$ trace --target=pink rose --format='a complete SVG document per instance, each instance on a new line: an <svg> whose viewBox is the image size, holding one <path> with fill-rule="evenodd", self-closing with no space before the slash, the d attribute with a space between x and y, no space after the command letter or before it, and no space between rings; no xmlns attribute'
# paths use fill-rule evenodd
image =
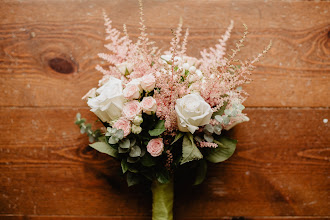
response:
<svg viewBox="0 0 330 220"><path fill-rule="evenodd" d="M133 120L136 116L141 115L142 111L141 105L140 104L137 100L133 100L133 101L128 102L124 105L123 109L122 114L125 118L129 120Z"/></svg>
<svg viewBox="0 0 330 220"><path fill-rule="evenodd" d="M128 84L124 90L123 91L123 95L126 99L131 100L135 99L139 99L141 94L141 91L138 85L134 84Z"/></svg>
<svg viewBox="0 0 330 220"><path fill-rule="evenodd" d="M155 87L156 79L153 74L151 74L143 76L141 82L141 86L144 90L148 92L152 91Z"/></svg>
<svg viewBox="0 0 330 220"><path fill-rule="evenodd" d="M124 118L121 118L115 122L113 126L115 128L118 130L120 129L124 131L124 137L125 137L131 133L131 122Z"/></svg>
<svg viewBox="0 0 330 220"><path fill-rule="evenodd" d="M143 112L149 115L150 115L153 113L151 112L155 112L157 108L157 104L155 99L152 97L144 97L141 103L140 104L143 110Z"/></svg>
<svg viewBox="0 0 330 220"><path fill-rule="evenodd" d="M164 147L163 140L162 138L156 138L158 139L154 139L150 140L147 146L147 151L152 155L150 156L156 157L161 155L163 151Z"/></svg>

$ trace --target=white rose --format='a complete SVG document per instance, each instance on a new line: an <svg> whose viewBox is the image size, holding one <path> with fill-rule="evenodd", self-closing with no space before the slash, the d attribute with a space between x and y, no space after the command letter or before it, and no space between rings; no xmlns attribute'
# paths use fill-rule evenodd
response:
<svg viewBox="0 0 330 220"><path fill-rule="evenodd" d="M122 63L116 65L116 66L118 70L119 70L121 74L125 75L130 74L133 70L133 65L132 63L124 62Z"/></svg>
<svg viewBox="0 0 330 220"><path fill-rule="evenodd" d="M117 79L118 78L111 77L109 81L95 91L99 95L93 98L88 99L87 104L91 107L91 111L95 113L99 117L101 121L106 122L110 122L110 121L118 119L121 115L122 110L123 106L125 100L123 94L122 84L121 80Z"/></svg>
<svg viewBox="0 0 330 220"><path fill-rule="evenodd" d="M189 94L181 98L176 101L175 109L177 116L179 130L183 132L190 132L193 134L196 130L200 129L197 127L209 124L213 112L209 104L205 102L205 100L198 94L193 93L195 94Z"/></svg>

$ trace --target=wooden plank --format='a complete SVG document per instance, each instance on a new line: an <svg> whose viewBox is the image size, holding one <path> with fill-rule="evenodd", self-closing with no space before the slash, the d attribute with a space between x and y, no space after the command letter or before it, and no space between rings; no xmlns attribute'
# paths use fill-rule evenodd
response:
<svg viewBox="0 0 330 220"><path fill-rule="evenodd" d="M198 57L198 49L214 45L232 19L237 23L228 45L231 49L242 33L242 23L246 23L250 28L250 35L247 42L247 47L243 49L240 58L250 58L263 48L272 38L274 47L260 64L252 77L255 81L246 87L252 98L247 100L246 106L297 106L326 107L330 105L329 92L330 83L329 76L329 54L328 39L330 2L308 2L296 1L292 2L272 1L224 1L144 1L145 19L150 32L150 38L158 42L158 46L167 47L171 37L170 29L175 27L181 15L185 23L184 27L190 27L190 33L188 53ZM136 0L124 1L62 1L35 1L4 1L0 10L0 88L4 95L0 98L0 106L86 106L80 98L91 88L96 85L101 76L93 67L102 61L97 57L97 53L106 51L103 47L104 30L101 12L103 8L112 18L115 27L120 28L125 22L133 39L138 36L138 6Z"/></svg>
<svg viewBox="0 0 330 220"><path fill-rule="evenodd" d="M52 219L61 220L84 220L88 219L95 220L118 220L116 219L125 220L129 220L133 219L138 220L146 220L151 218L149 217L140 217L142 218L136 217L131 218L129 217L121 217L99 216L46 216L24 215L0 215L1 220L54 220ZM305 216L301 217L297 216L275 216L277 217L270 216L254 217L250 217L246 218L241 216L239 217L231 217L227 216L228 217L207 218L203 218L203 219L212 220L224 219L225 220L242 220L246 219L261 220L267 219L276 220L303 220L307 219L316 220L327 219L328 217L329 216L323 217L325 216L319 217L321 216ZM202 218L196 218L192 217L188 219L200 219ZM188 218L181 218L183 219L187 219Z"/></svg>
<svg viewBox="0 0 330 220"><path fill-rule="evenodd" d="M329 216L328 202L329 148L330 138L328 124L322 121L330 116L329 109L275 109L251 108L246 110L252 122L239 125L229 134L239 139L238 147L234 156L226 162L216 165L210 165L207 180L201 186L191 187L189 181L177 181L175 192L176 198L175 212L178 219L190 219L194 218L217 219L222 216ZM119 164L112 159L89 148L87 138L81 134L73 123L74 115L79 111L91 121L96 119L86 108L74 109L64 108L0 108L0 115L0 190L0 213L6 213L32 215L54 215L136 217L147 217L151 215L151 193L148 186L141 186L128 189L125 180L121 178Z"/></svg>

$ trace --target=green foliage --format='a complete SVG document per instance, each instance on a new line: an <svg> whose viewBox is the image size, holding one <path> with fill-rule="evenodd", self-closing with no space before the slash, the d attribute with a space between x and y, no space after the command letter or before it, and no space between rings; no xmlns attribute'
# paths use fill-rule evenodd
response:
<svg viewBox="0 0 330 220"><path fill-rule="evenodd" d="M124 159L122 159L121 162L121 166L123 174L125 174L128 169L128 165L126 160Z"/></svg>
<svg viewBox="0 0 330 220"><path fill-rule="evenodd" d="M228 102L224 102L224 105L217 111L213 113L212 118L216 118L214 117L218 115L221 116L223 115L227 105L228 105Z"/></svg>
<svg viewBox="0 0 330 220"><path fill-rule="evenodd" d="M183 133L181 132L179 132L175 137L171 144L172 145L176 142L182 137L183 137Z"/></svg>
<svg viewBox="0 0 330 220"><path fill-rule="evenodd" d="M142 165L146 167L151 167L155 165L156 165L156 160L148 153L146 153L141 159L141 161L140 159Z"/></svg>
<svg viewBox="0 0 330 220"><path fill-rule="evenodd" d="M117 158L118 156L118 152L109 145L107 143L103 142L96 142L94 143L89 145L89 146L102 153L105 153L113 157Z"/></svg>
<svg viewBox="0 0 330 220"><path fill-rule="evenodd" d="M195 144L193 139L193 135L190 133L186 133L183 139L182 150L182 154L181 165L188 162L195 160L198 160L203 158L203 156Z"/></svg>
<svg viewBox="0 0 330 220"><path fill-rule="evenodd" d="M198 164L196 172L196 176L195 180L194 185L198 185L202 183L204 180L206 176L207 170L207 164L206 160L203 159L198 161Z"/></svg>
<svg viewBox="0 0 330 220"><path fill-rule="evenodd" d="M207 153L206 158L207 160L213 163L217 163L222 162L226 160L232 156L236 148L237 141L226 137L220 137L216 140L214 140L214 144L215 142L218 146L217 148L213 149L207 149Z"/></svg>
<svg viewBox="0 0 330 220"><path fill-rule="evenodd" d="M164 125L165 121L163 120L159 120L156 125L154 129L153 130L149 130L149 135L152 136L158 136L164 132L165 131L165 127Z"/></svg>
<svg viewBox="0 0 330 220"><path fill-rule="evenodd" d="M97 141L103 136L100 130L98 129L94 131L90 128L92 127L91 124L85 124L86 120L87 119L81 118L81 113L77 113L76 118L75 124L79 126L80 130L80 131L83 135L85 133L87 134L89 138L89 142L91 143L95 141Z"/></svg>
<svg viewBox="0 0 330 220"><path fill-rule="evenodd" d="M164 184L169 182L170 180L170 176L168 170L166 168L162 167L163 168L158 168L157 172L156 173L156 177L159 183L160 183Z"/></svg>
<svg viewBox="0 0 330 220"><path fill-rule="evenodd" d="M140 179L138 175L134 173L130 172L127 172L126 180L127 180L128 187L138 184L140 181Z"/></svg>

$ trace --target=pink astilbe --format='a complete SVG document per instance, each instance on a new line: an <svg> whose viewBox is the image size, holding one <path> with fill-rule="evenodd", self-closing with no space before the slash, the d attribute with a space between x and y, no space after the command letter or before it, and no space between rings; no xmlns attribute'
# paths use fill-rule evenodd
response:
<svg viewBox="0 0 330 220"><path fill-rule="evenodd" d="M144 23L143 15L143 10L142 1L139 1L140 5L140 30L141 32L137 42L133 43L129 38L127 32L126 26L124 24L124 34L122 37L120 32L116 29L112 27L112 22L104 12L104 17L107 36L106 35L106 40L111 41L104 46L111 52L109 53L98 53L99 57L108 62L110 65L108 71L99 65L95 68L105 75L111 75L117 78L120 78L126 83L133 79L142 77L151 73L156 73L155 69L159 66L156 61L160 58L160 52L157 47L151 46L155 43L148 40L148 36L146 32L146 27ZM126 62L132 64L134 71L127 76L123 76L116 67L116 65Z"/></svg>
<svg viewBox="0 0 330 220"><path fill-rule="evenodd" d="M199 143L199 147L204 148L216 148L219 146L215 143L205 142L201 141L203 142L197 142Z"/></svg>
<svg viewBox="0 0 330 220"><path fill-rule="evenodd" d="M200 58L201 64L200 69L204 72L208 71L210 67L213 67L218 64L223 62L223 58L225 54L226 50L226 44L228 40L230 37L234 24L234 23L231 19L231 22L227 29L225 33L219 41L219 43L215 45L215 48L210 47L208 52L205 48L200 54L201 54L201 60Z"/></svg>
<svg viewBox="0 0 330 220"><path fill-rule="evenodd" d="M160 70L157 77L156 86L159 90L155 92L154 97L157 103L157 108L156 115L161 119L165 120L165 128L170 132L171 132L177 129L177 118L176 114L175 109L176 100L189 93L188 84L187 80L185 80L185 76L181 76L183 71L181 68L175 69L175 59L177 52L179 42L177 34L180 36L180 33L182 29L182 24L180 23L175 33L173 31L174 37L172 38L170 52L172 56L171 61L172 65L168 66L165 65L164 68Z"/></svg>

